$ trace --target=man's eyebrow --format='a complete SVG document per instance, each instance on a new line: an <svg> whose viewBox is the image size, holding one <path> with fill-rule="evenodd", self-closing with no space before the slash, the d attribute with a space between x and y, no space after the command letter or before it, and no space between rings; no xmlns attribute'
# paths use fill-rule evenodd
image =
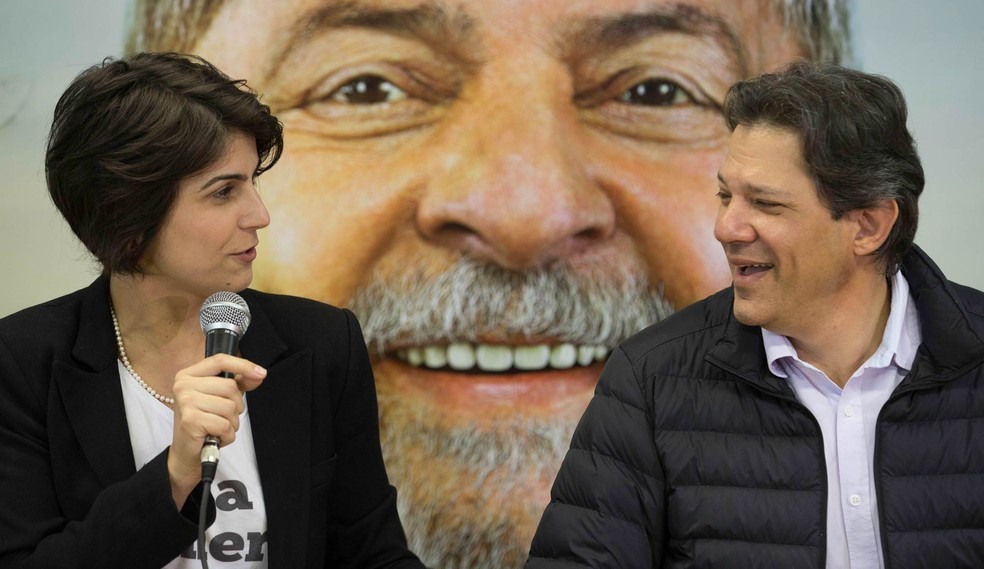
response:
<svg viewBox="0 0 984 569"><path fill-rule="evenodd" d="M358 0L354 0L320 7L304 12L293 21L282 36L284 40L273 50L270 58L271 74L275 74L278 64L325 31L347 28L361 28L378 30L396 35L418 39L432 46L444 45L459 46L476 44L473 19L460 11L451 9L443 1L431 0L410 8L389 8L367 5Z"/></svg>
<svg viewBox="0 0 984 569"><path fill-rule="evenodd" d="M671 32L711 38L722 46L727 54L734 59L741 77L746 77L749 73L747 48L734 26L718 15L696 6L680 4L652 6L647 10L586 19L573 19L563 24L553 42L554 49L572 59L589 56L594 53L613 51L643 40L655 34Z"/></svg>
<svg viewBox="0 0 984 569"><path fill-rule="evenodd" d="M741 187L749 194L761 197L781 197L790 195L787 191L769 186L741 184ZM726 188L728 188L728 183L720 172L717 175L719 183Z"/></svg>

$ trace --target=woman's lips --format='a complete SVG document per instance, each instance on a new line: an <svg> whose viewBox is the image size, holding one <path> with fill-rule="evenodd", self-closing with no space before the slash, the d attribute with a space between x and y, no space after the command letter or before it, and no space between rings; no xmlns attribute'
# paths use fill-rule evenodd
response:
<svg viewBox="0 0 984 569"><path fill-rule="evenodd" d="M257 257L257 251L255 246L233 255L242 261L247 263L251 262Z"/></svg>

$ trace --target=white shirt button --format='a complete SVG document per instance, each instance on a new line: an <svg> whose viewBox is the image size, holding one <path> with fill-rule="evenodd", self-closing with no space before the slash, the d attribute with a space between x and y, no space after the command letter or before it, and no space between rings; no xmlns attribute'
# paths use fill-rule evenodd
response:
<svg viewBox="0 0 984 569"><path fill-rule="evenodd" d="M858 495L851 495L849 499L850 504L853 506L858 506L861 504L862 500L860 496Z"/></svg>
<svg viewBox="0 0 984 569"><path fill-rule="evenodd" d="M854 410L852 406L849 405L844 408L844 415L848 417L852 417L854 414Z"/></svg>

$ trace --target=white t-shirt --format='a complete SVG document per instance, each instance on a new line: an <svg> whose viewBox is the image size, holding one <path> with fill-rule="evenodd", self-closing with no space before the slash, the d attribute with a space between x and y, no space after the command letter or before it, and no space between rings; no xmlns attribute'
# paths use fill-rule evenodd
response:
<svg viewBox="0 0 984 569"><path fill-rule="evenodd" d="M217 508L215 522L206 532L206 548L210 568L234 568L267 569L267 522L247 406L240 418L240 427L233 443L222 448L215 479L210 487ZM143 389L120 361L119 370L127 420L136 468L141 468L171 444L173 436L173 412ZM201 561L197 558L197 542L164 567L166 569L200 569Z"/></svg>

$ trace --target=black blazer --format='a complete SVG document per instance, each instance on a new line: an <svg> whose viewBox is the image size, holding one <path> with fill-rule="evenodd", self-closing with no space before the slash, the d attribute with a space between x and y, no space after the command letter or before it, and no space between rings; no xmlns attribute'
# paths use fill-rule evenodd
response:
<svg viewBox="0 0 984 569"><path fill-rule="evenodd" d="M136 472L124 411L109 304L108 278L102 277L83 290L0 319L0 567L159 568L184 551L196 538L200 486L180 512L172 502L164 452ZM375 390L367 353L357 320L350 312L308 300L247 290L242 293L251 310L252 322L239 347L244 357L268 369L264 385L247 395L255 448L268 518L268 560L270 568L331 567L424 567L408 549L396 508L395 490L388 482L380 451ZM210 504L209 520L214 519L214 505Z"/></svg>

